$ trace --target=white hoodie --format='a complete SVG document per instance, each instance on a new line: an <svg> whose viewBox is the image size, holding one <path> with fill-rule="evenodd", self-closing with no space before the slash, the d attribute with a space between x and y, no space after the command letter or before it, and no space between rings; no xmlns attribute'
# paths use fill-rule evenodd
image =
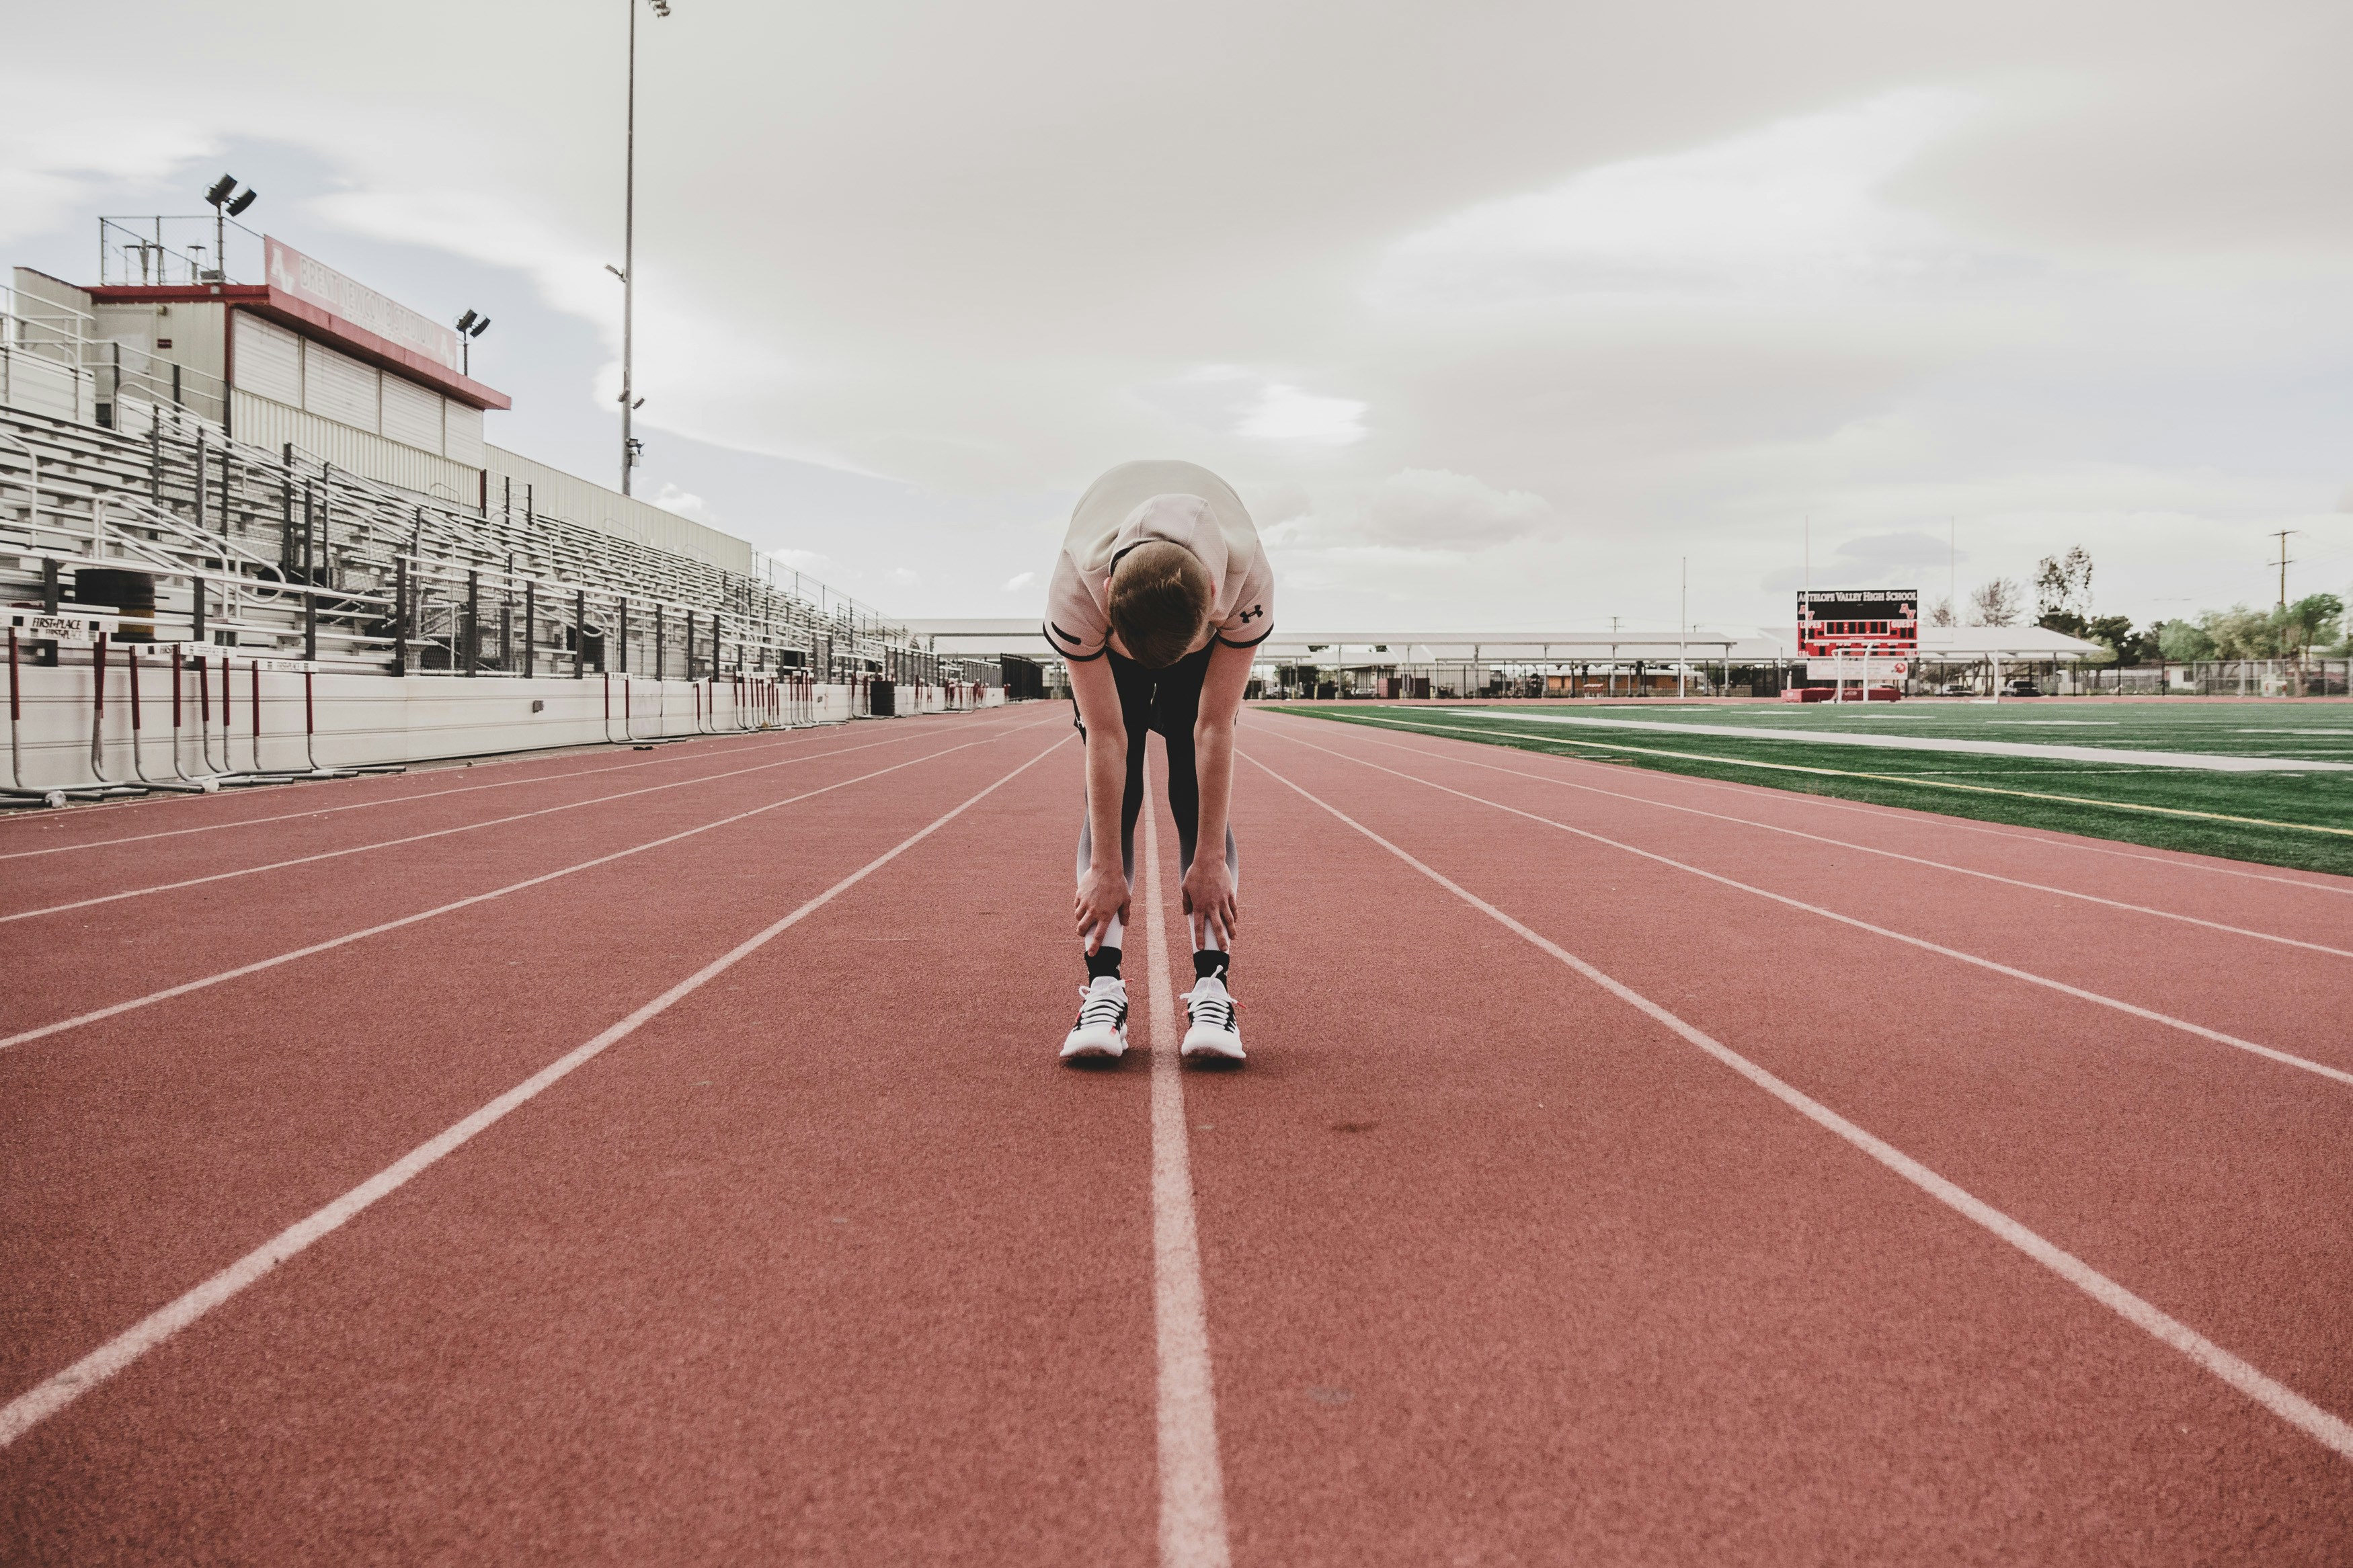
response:
<svg viewBox="0 0 2353 1568"><path fill-rule="evenodd" d="M1214 641L1230 647L1252 647L1271 633L1271 573L1250 515L1231 488L1204 467L1178 460L1144 460L1119 465L1098 479L1079 500L1050 585L1045 633L1050 645L1066 658L1083 661L1101 657L1109 646L1108 584L1118 556L1145 541L1163 540L1182 545L1201 560L1216 590L1208 628L1187 650L1188 654Z"/></svg>

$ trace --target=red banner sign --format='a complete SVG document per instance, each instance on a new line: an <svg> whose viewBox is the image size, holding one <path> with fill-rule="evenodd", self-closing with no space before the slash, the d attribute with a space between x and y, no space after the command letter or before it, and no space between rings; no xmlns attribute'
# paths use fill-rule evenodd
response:
<svg viewBox="0 0 2353 1568"><path fill-rule="evenodd" d="M347 323L434 361L455 372L460 365L459 340L452 328L437 323L270 237L264 237L267 282L272 287L315 305Z"/></svg>

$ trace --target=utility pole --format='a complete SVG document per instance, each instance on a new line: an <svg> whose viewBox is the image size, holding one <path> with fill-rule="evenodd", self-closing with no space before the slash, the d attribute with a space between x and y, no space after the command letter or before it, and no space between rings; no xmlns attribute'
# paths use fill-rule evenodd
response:
<svg viewBox="0 0 2353 1568"><path fill-rule="evenodd" d="M2283 610L2287 606L2286 590L2287 568L2292 563L2286 552L2288 537L2302 531L2291 529L2275 530L2275 536L2279 541L2279 594L2278 605Z"/></svg>
<svg viewBox="0 0 2353 1568"><path fill-rule="evenodd" d="M626 0L628 9L628 67L625 163L625 228L624 264L617 270L624 285L623 365L620 400L622 423L620 490L625 496L631 494L631 472L638 459L638 444L632 437L633 391L634 195L634 121L635 47L638 0ZM657 16L669 16L670 0L649 0Z"/></svg>
<svg viewBox="0 0 2353 1568"><path fill-rule="evenodd" d="M1688 625L1688 556L1681 557L1682 570L1678 655L1678 699L1683 700L1686 694Z"/></svg>

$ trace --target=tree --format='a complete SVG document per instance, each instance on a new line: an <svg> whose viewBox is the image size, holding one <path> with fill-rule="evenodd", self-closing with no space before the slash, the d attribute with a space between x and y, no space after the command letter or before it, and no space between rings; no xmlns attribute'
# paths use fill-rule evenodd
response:
<svg viewBox="0 0 2353 1568"><path fill-rule="evenodd" d="M2092 613L2093 561L2081 543L2071 547L2063 556L2045 556L2039 563L2035 580L2038 624L2079 634Z"/></svg>
<svg viewBox="0 0 2353 1568"><path fill-rule="evenodd" d="M1951 598L1947 596L1942 596L1929 608L1927 623L1931 626L1950 627L1958 624Z"/></svg>
<svg viewBox="0 0 2353 1568"><path fill-rule="evenodd" d="M2337 640L2345 606L2343 601L2331 593L2314 594L2273 613L2275 643L2282 656L2295 658L2306 657L2316 644L2326 644Z"/></svg>
<svg viewBox="0 0 2353 1568"><path fill-rule="evenodd" d="M2200 626L2187 620L2172 620L2157 623L2151 629L2155 634L2162 658L2174 662L2191 663L2214 658L2216 654L2216 643Z"/></svg>
<svg viewBox="0 0 2353 1568"><path fill-rule="evenodd" d="M2277 639L2270 615L2238 605L2226 611L2210 611L2200 614L2198 624L2214 649L2209 657L2228 659L2261 659L2277 657Z"/></svg>
<svg viewBox="0 0 2353 1568"><path fill-rule="evenodd" d="M2016 625L2022 612L2023 595L2019 584L2012 579L1999 577L1977 587L1970 595L1970 626L2005 627Z"/></svg>
<svg viewBox="0 0 2353 1568"><path fill-rule="evenodd" d="M2079 634L2108 649L2109 660L2127 666L2139 665L2147 657L2154 657L2157 651L2156 640L2147 633L2135 634L2129 616L2115 616L2092 618Z"/></svg>

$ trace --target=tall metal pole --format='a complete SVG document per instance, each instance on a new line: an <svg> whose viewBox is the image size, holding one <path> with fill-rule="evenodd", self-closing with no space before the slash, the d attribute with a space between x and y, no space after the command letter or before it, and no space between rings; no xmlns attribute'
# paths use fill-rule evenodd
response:
<svg viewBox="0 0 2353 1568"><path fill-rule="evenodd" d="M636 20L639 0L625 0L628 9L627 118L625 166L625 237L623 272L624 292L624 330L621 402L621 456L620 491L625 496L630 495L633 452L631 431L634 261L634 75Z"/></svg>

